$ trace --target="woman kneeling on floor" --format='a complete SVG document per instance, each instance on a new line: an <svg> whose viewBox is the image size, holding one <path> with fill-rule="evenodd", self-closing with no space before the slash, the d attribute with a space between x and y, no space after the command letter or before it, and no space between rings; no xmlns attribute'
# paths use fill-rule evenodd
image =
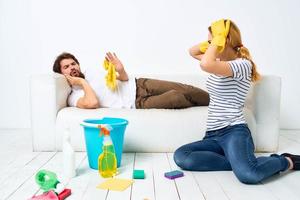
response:
<svg viewBox="0 0 300 200"><path fill-rule="evenodd" d="M207 129L205 136L203 140L184 145L176 150L174 154L174 159L177 165L185 170L200 171L211 171L232 170L240 181L247 184L255 184L275 174L288 170L300 170L300 156L286 153L280 155L274 154L268 157L255 157L254 152L254 146L251 134L243 115L243 110L245 99L250 87L251 82L259 81L260 76L247 48L243 46L239 29L232 21L223 19L212 23L209 28L208 41L203 42L191 48L190 53L194 58L201 61L200 65L202 69L210 74L207 80L207 87L210 97L210 101L208 110Z"/></svg>

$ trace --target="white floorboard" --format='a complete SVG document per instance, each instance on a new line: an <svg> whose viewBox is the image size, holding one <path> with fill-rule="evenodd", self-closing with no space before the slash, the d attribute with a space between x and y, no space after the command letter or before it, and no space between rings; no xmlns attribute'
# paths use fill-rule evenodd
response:
<svg viewBox="0 0 300 200"><path fill-rule="evenodd" d="M22 167L19 168L14 172L4 181L0 184L0 197L4 197L4 199L7 198L12 194L25 183L28 179L33 178L37 171L44 165L54 156L55 156L55 152L46 152L41 154L28 162Z"/></svg>
<svg viewBox="0 0 300 200"><path fill-rule="evenodd" d="M155 199L154 187L154 183L153 166L156 163L153 163L153 157L151 153L136 153L135 158L134 169L139 170L144 170L145 174L145 179L137 179L133 180L135 181L132 187L132 194L131 198L132 200L151 199Z"/></svg>
<svg viewBox="0 0 300 200"><path fill-rule="evenodd" d="M215 176L221 173L219 172L193 172L193 174L203 195L206 200L218 200L222 199L223 200L227 200L229 199L227 195L220 184L217 180ZM223 173L228 173L226 172L220 172Z"/></svg>
<svg viewBox="0 0 300 200"><path fill-rule="evenodd" d="M100 190L96 189L96 187L102 180L99 175L97 170L90 169L88 163L88 161L87 156L79 167L77 171L77 176L71 180L67 186L68 189L69 187L72 191L72 195L68 198L68 200L87 199L85 200L91 199L95 199L93 198L97 197L97 199L106 199L106 196L108 191L106 190Z"/></svg>
<svg viewBox="0 0 300 200"><path fill-rule="evenodd" d="M300 198L300 173L295 171L293 172L283 173L279 175L276 175L265 181L263 181L263 183L268 189L271 193L279 199L299 200ZM300 138L300 134L298 135L283 134L280 138L280 152L289 152L297 154L300 154Z"/></svg>
<svg viewBox="0 0 300 200"><path fill-rule="evenodd" d="M261 184L251 185L241 184L231 171L227 171L227 172L215 174L215 177L223 189L224 192L228 198L228 199L233 200L250 200L257 199L272 200L276 200L277 198L265 188L265 186Z"/></svg>
<svg viewBox="0 0 300 200"><path fill-rule="evenodd" d="M193 174L193 172L188 171L184 171L184 178L180 178L174 179L174 181L176 185L179 196L181 200L203 200L205 199L198 184L196 179ZM175 163L173 157L173 153L169 153L167 154L171 169L172 170L181 170Z"/></svg>
<svg viewBox="0 0 300 200"><path fill-rule="evenodd" d="M56 172L60 181L65 184L67 188L71 188L73 194L66 200L77 200L81 199L90 200L96 199L105 200L201 200L248 200L253 199L276 200L300 200L300 172L281 173L270 178L257 185L247 185L240 183L231 171L213 172L196 172L184 171L184 177L173 180L165 179L164 172L179 169L174 162L172 153L124 153L122 159L122 165L118 170L119 172L117 177L131 179L132 175L134 169L141 169L145 171L146 179L135 179L133 185L122 192L120 192L98 189L95 187L106 180L101 178L97 170L89 169L88 160L85 152L80 152L76 153L77 176L69 180L63 176L62 161L62 152L32 152L31 139L29 130L0 130L0 199L18 200L27 199L36 194L40 194L41 192L35 182L35 174L41 169L45 169ZM288 152L300 154L300 130L282 130L279 142L279 153ZM269 155L267 154L257 154L260 155Z"/></svg>

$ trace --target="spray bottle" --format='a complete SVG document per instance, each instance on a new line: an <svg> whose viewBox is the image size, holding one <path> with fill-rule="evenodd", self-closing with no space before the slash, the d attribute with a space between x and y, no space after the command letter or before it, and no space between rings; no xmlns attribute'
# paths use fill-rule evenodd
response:
<svg viewBox="0 0 300 200"><path fill-rule="evenodd" d="M112 130L112 127L108 125L99 125L100 133L100 135L103 135L103 140L102 153L99 155L98 160L98 170L100 175L104 178L112 177L116 175L117 171L117 161L113 143L112 142L110 135L110 131Z"/></svg>
<svg viewBox="0 0 300 200"><path fill-rule="evenodd" d="M65 176L70 179L71 178L76 176L75 161L75 153L73 148L71 144L70 137L70 132L69 128L66 128L64 132L63 151L63 168Z"/></svg>

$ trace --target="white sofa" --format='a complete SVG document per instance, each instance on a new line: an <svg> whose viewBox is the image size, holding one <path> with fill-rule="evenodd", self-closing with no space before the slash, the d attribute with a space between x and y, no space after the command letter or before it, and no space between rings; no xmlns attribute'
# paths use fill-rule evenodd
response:
<svg viewBox="0 0 300 200"><path fill-rule="evenodd" d="M64 129L69 128L71 132L71 142L76 151L85 151L85 145L83 129L79 124L83 119L90 118L117 117L124 118L129 121L125 134L124 147L124 152L172 152L182 145L191 142L202 139L205 133L207 111L207 107L196 107L176 110L158 109L113 109L109 108L91 109L82 109L66 106L67 97L71 90L64 76L57 74L49 74L47 75L33 75L31 78L31 113L33 148L34 151L56 151L62 149L62 138ZM277 150L279 133L279 121L281 86L281 78L274 76L264 76L259 83L252 86L247 98L244 113L254 139L256 151L263 152L273 152ZM205 88L206 76L195 75L162 75L140 76L181 82L197 86L201 88Z"/></svg>

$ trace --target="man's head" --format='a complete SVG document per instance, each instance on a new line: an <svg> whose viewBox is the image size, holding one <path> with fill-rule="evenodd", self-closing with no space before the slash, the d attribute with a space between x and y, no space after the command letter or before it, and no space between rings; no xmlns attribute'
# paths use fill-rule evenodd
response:
<svg viewBox="0 0 300 200"><path fill-rule="evenodd" d="M84 74L80 71L80 65L78 61L75 57L75 56L69 53L63 52L65 53L60 54L56 59L53 66L53 71L64 75L69 75L74 77L78 77L85 78Z"/></svg>

